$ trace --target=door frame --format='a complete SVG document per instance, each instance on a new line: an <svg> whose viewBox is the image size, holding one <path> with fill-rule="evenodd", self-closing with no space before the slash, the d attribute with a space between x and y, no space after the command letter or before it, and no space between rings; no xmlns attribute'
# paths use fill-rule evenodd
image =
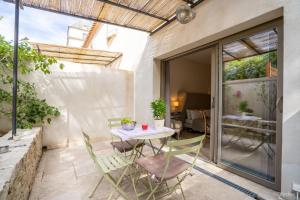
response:
<svg viewBox="0 0 300 200"><path fill-rule="evenodd" d="M267 187L275 190L280 191L281 187L282 146L282 114L277 112L277 119L278 123L276 128L278 132L276 138L276 149L277 157L275 163L275 183L269 182L253 175L247 174L237 170L224 165L219 162L221 153L220 143L221 139L221 124L222 98L222 45L224 41L237 39L243 37L247 36L252 33L256 33L260 31L263 31L274 26L278 27L278 50L277 48L278 55L277 60L279 73L277 90L277 94L283 96L283 18L281 17L271 21L261 24L245 30L224 38L219 39L215 41L180 53L160 60L161 72L160 82L161 88L160 86L161 92L160 90L161 97L165 98L164 89L165 91L165 75L166 75L164 67L168 61L208 48L215 47L216 51L216 57L215 78L216 82L215 87L215 96L214 103L212 102L215 106L215 122L210 126L215 128L214 141L213 151L212 148L209 150L214 152L211 161L221 168L257 183ZM282 110L282 98L280 101L281 112ZM213 86L211 84L211 89Z"/></svg>
<svg viewBox="0 0 300 200"><path fill-rule="evenodd" d="M166 119L166 126L170 126L170 114L171 108L170 101L170 67L169 62L175 59L207 49L212 48L211 59L211 100L210 104L211 110L211 119L213 116L213 120L210 120L211 133L210 138L209 161L217 164L217 150L218 138L217 134L218 122L217 124L218 115L217 110L218 112L218 87L219 87L218 83L218 79L219 55L218 57L219 49L218 51L219 46L219 42L218 41L184 52L163 60L161 60L161 80L160 93L161 97L166 101L167 110ZM206 161L205 159L202 160Z"/></svg>
<svg viewBox="0 0 300 200"><path fill-rule="evenodd" d="M231 172L267 187L275 190L280 191L281 187L281 161L282 139L282 114L283 80L283 21L281 18L276 20L266 23L250 29L225 38L219 41L219 61L218 72L219 78L218 86L219 90L218 95L218 120L217 145L217 166ZM248 173L239 170L229 166L222 164L220 160L221 158L221 152L222 120L222 111L223 107L222 102L222 84L223 70L222 47L223 45L246 37L250 35L270 29L274 28L278 28L278 36L277 59L278 74L277 89L277 101L280 103L276 112L276 138L275 171L275 182L271 182Z"/></svg>

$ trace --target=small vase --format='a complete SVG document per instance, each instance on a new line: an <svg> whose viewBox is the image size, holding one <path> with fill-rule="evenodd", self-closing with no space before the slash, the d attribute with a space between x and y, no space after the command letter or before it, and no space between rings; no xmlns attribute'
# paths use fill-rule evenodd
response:
<svg viewBox="0 0 300 200"><path fill-rule="evenodd" d="M155 128L160 128L164 127L164 123L166 121L163 119L159 120L154 120L154 124Z"/></svg>

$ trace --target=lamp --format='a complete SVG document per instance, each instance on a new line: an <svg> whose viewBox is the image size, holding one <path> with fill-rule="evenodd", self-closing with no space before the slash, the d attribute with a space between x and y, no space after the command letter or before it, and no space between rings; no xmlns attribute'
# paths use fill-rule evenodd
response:
<svg viewBox="0 0 300 200"><path fill-rule="evenodd" d="M178 110L179 105L179 101L175 100L177 101L173 101L173 103L174 111L177 112Z"/></svg>
<svg viewBox="0 0 300 200"><path fill-rule="evenodd" d="M178 21L182 24L186 24L188 23L195 18L196 14L195 13L188 4L185 4L178 6L176 10L176 17Z"/></svg>
<svg viewBox="0 0 300 200"><path fill-rule="evenodd" d="M173 103L174 107L179 107L179 102L178 101L174 101Z"/></svg>

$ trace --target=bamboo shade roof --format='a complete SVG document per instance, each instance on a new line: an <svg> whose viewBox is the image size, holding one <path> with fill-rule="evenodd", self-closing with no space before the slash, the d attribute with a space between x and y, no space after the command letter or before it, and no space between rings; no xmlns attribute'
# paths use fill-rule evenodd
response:
<svg viewBox="0 0 300 200"><path fill-rule="evenodd" d="M22 6L25 6L39 9L49 11L96 21L130 28L153 33L176 19L174 17L176 9L179 5L189 3L192 8L204 0L21 0ZM13 3L15 0L4 0Z"/></svg>
<svg viewBox="0 0 300 200"><path fill-rule="evenodd" d="M109 65L117 59L121 57L122 53L117 52L113 52L98 50L87 49L83 48L79 48L64 46L54 45L50 44L34 43L30 43L32 47L33 48L37 50L42 54L48 56L57 58L57 59L71 62L89 64L95 64L102 65L106 66Z"/></svg>
<svg viewBox="0 0 300 200"><path fill-rule="evenodd" d="M278 41L278 37L277 30L275 29L271 29L242 39L226 44L223 47L223 58L224 62L226 62L234 60L238 60L249 57L257 55L263 54L277 50Z"/></svg>

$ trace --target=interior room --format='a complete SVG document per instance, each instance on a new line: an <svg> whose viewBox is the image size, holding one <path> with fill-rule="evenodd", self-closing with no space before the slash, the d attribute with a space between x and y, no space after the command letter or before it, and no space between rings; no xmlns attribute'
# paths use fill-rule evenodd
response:
<svg viewBox="0 0 300 200"><path fill-rule="evenodd" d="M177 139L185 139L195 137L204 134L208 135L204 145L203 151L202 151L204 158L209 158L210 134L210 119L211 85L211 49L204 49L169 61L170 81L170 94L171 100L170 104L171 110L170 117L171 115L171 126L176 129L177 135L176 134Z"/></svg>

